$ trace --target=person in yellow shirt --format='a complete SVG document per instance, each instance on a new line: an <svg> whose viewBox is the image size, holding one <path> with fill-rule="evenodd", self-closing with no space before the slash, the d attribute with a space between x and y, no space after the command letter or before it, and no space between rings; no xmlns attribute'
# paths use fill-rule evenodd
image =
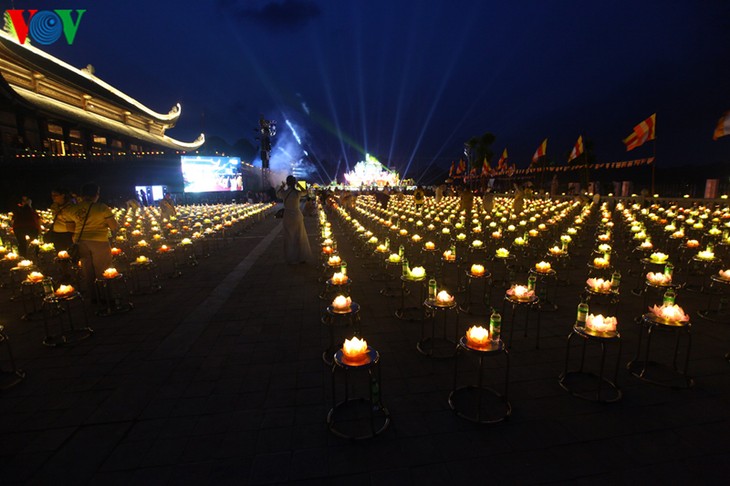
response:
<svg viewBox="0 0 730 486"><path fill-rule="evenodd" d="M110 231L115 232L118 225L110 208L105 204L98 202L100 191L99 185L93 183L86 183L81 190L81 201L69 211L74 227L74 242L78 244L80 258L86 290L90 292L94 289L95 279L102 277L104 270L110 267L112 262L111 247L109 241Z"/></svg>

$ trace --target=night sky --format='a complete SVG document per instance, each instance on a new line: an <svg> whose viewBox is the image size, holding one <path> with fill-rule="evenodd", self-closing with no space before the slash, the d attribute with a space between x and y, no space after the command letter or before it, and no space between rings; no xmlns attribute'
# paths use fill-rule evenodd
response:
<svg viewBox="0 0 730 486"><path fill-rule="evenodd" d="M718 120L730 107L730 2L725 0L543 1L491 2L482 0L416 1L390 0L212 0L208 1L134 0L59 1L19 0L2 2L4 8L87 9L73 46L62 41L39 47L77 67L93 64L97 76L156 110L166 112L179 101L183 110L179 123L168 135L189 142L201 132L222 137L231 144L242 138L253 140L259 113L279 123L273 159L283 162L303 156L303 150L322 163L328 178L340 162L340 171L369 154L417 179L429 165L446 168L461 156L464 141L488 131L496 135L494 163L505 146L517 167L526 167L540 142L548 137L547 153L557 164L564 164L579 134L593 141L599 163L652 156L653 143L627 153L622 141L640 121L657 112L657 167L710 163L730 160L730 136L713 142L712 133ZM293 125L303 145L296 142L285 120Z"/></svg>

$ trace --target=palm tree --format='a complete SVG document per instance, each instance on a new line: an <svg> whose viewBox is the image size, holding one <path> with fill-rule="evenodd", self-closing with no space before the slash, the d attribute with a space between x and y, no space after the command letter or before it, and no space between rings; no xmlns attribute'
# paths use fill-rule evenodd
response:
<svg viewBox="0 0 730 486"><path fill-rule="evenodd" d="M495 135L489 132L485 132L483 135L470 138L464 145L464 152L469 162L469 169L476 168L474 169L480 170L485 159L490 163L494 153L491 150L491 145L496 139Z"/></svg>

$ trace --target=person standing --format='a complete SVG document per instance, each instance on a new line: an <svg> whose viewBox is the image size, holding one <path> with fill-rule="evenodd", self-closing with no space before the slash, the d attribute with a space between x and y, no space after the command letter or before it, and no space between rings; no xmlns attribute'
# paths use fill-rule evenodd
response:
<svg viewBox="0 0 730 486"><path fill-rule="evenodd" d="M56 188L51 190L52 203L50 209L53 215L52 227L54 244L56 251L67 250L72 245L73 241L73 226L70 212L73 205L69 191L61 188Z"/></svg>
<svg viewBox="0 0 730 486"><path fill-rule="evenodd" d="M307 196L307 191L297 187L297 180L293 175L289 175L276 192L277 197L283 200L284 206L283 222L285 262L291 264L306 263L312 256L311 249L304 224L304 219L300 207L300 198Z"/></svg>
<svg viewBox="0 0 730 486"><path fill-rule="evenodd" d="M105 270L111 266L112 260L111 247L109 241L109 231L115 232L118 225L110 208L105 204L98 202L100 191L99 186L94 183L87 183L82 187L80 196L82 200L70 211L74 229L74 242L78 244L80 260L87 291L91 291L94 287L95 280L102 277Z"/></svg>
<svg viewBox="0 0 730 486"><path fill-rule="evenodd" d="M175 204L170 194L166 193L163 198L159 203L160 212L162 218L168 220L172 217L176 215L176 211Z"/></svg>
<svg viewBox="0 0 730 486"><path fill-rule="evenodd" d="M28 245L29 241L36 239L40 233L41 225L41 218L34 208L32 208L32 200L26 196L22 196L17 208L13 213L12 222L12 228L17 240L18 254L24 258L28 258Z"/></svg>
<svg viewBox="0 0 730 486"><path fill-rule="evenodd" d="M416 209L416 211L420 212L425 202L425 197L426 199L425 193L423 188L420 184L414 192L413 196Z"/></svg>

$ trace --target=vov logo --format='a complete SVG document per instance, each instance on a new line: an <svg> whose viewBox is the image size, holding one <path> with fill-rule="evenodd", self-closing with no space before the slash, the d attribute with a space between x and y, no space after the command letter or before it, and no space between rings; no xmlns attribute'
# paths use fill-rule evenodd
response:
<svg viewBox="0 0 730 486"><path fill-rule="evenodd" d="M75 10L77 20L73 21L72 9L45 10L41 11L35 10L23 10L14 9L6 11L6 18L9 17L12 29L17 36L18 40L23 45L28 37L34 42L41 45L49 45L58 41L63 33L68 44L72 45L79 27L79 25L86 10Z"/></svg>

